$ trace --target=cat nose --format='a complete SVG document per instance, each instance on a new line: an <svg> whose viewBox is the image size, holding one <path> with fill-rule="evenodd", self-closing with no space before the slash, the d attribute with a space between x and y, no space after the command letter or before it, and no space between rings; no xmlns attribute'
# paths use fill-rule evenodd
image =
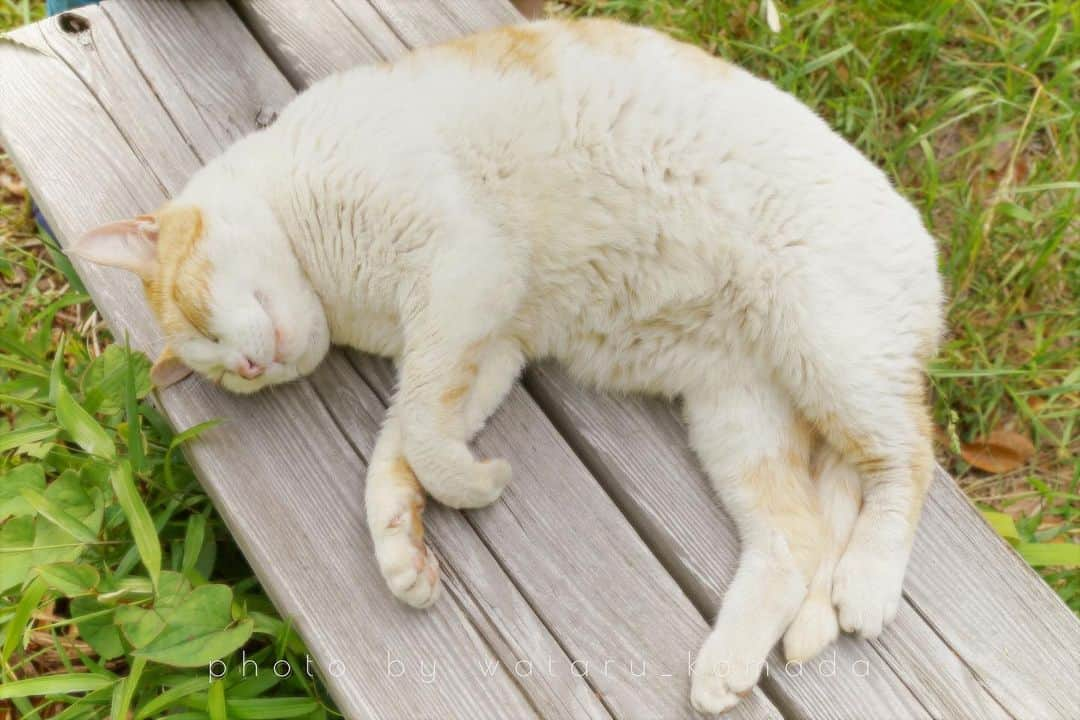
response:
<svg viewBox="0 0 1080 720"><path fill-rule="evenodd" d="M254 379L264 374L265 368L257 363L253 362L250 358L244 357L238 365L235 372L242 377L248 379Z"/></svg>

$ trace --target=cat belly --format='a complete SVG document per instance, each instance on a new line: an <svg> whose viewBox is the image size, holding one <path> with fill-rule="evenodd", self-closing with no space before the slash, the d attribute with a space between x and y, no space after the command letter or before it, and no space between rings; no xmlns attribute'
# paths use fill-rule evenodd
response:
<svg viewBox="0 0 1080 720"><path fill-rule="evenodd" d="M553 354L580 381L603 390L675 397L707 384L707 379L725 371L725 367L751 361L752 349L729 319L718 313L705 313L699 308L688 308L617 324L608 329L594 328L571 330Z"/></svg>

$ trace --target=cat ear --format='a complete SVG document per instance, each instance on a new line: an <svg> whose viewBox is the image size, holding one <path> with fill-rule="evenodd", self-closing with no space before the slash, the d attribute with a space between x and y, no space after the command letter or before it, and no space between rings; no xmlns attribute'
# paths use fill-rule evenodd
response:
<svg viewBox="0 0 1080 720"><path fill-rule="evenodd" d="M156 217L150 215L141 215L136 217L106 224L90 230L79 238L70 250L73 254L98 264L120 268L136 273L145 280L153 280L157 269L157 243L159 228Z"/></svg>
<svg viewBox="0 0 1080 720"><path fill-rule="evenodd" d="M166 346L152 366L150 374L151 380L154 386L160 389L176 383L185 378L192 372L168 345Z"/></svg>

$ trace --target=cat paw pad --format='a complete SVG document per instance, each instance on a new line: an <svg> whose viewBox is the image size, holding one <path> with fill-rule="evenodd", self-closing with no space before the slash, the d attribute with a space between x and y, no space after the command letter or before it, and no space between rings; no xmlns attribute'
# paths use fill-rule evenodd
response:
<svg viewBox="0 0 1080 720"><path fill-rule="evenodd" d="M837 616L828 594L813 594L806 598L783 637L783 647L786 660L790 662L805 662L816 656L837 638L839 631Z"/></svg>
<svg viewBox="0 0 1080 720"><path fill-rule="evenodd" d="M511 479L512 471L510 464L503 459L492 459L470 463L466 470L452 481L444 481L436 483L424 483L430 495L444 505L458 509L472 509L484 507L491 504L497 500Z"/></svg>
<svg viewBox="0 0 1080 720"><path fill-rule="evenodd" d="M838 565L833 577L832 600L836 608L839 625L845 632L855 633L864 638L872 639L878 636L886 625L894 619L900 605L904 566L904 562L891 560L887 554L849 548Z"/></svg>
<svg viewBox="0 0 1080 720"><path fill-rule="evenodd" d="M424 608L433 604L440 594L439 562L422 539L423 531L418 511L410 509L396 516L376 539L376 553L382 573L392 593L399 599L412 607Z"/></svg>
<svg viewBox="0 0 1080 720"><path fill-rule="evenodd" d="M724 634L714 631L707 640L695 660L691 680L691 703L698 712L706 714L719 714L731 708L750 693L757 681L764 663L764 657L759 658L756 649L744 648L738 636L728 637Z"/></svg>

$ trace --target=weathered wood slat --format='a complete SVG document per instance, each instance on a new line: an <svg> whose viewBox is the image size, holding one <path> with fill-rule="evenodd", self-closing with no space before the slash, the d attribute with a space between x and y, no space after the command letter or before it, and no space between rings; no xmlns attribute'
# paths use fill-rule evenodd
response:
<svg viewBox="0 0 1080 720"><path fill-rule="evenodd" d="M389 53L402 52L405 46L381 21L368 5L368 13L357 11L348 16L331 0L305 3L301 9L296 2L281 2L277 0L249 0L235 5L243 20L258 38L266 51L294 87L300 87L304 78L322 77L333 72L347 69L361 62L377 62ZM325 52L309 53L311 37L319 37L326 46ZM365 21L367 25L362 32L356 23Z"/></svg>
<svg viewBox="0 0 1080 720"><path fill-rule="evenodd" d="M385 594L360 517L364 464L337 430L307 381L251 398L230 397L204 382L185 382L160 394L163 410L175 426L184 427L214 417L232 419L189 448L189 457L256 572L282 612L295 618L340 706L350 717L532 717L535 708L504 664L492 670L483 664L495 656L510 662L517 656L493 654L491 624L473 602L446 601L429 613L414 613ZM51 19L15 34L21 44L0 46L0 134L63 244L93 224L154 208L225 142L251 128L265 104L287 100L293 92L229 8L221 3L157 3L79 11L90 23L90 31L68 36ZM75 262L115 333L128 336L137 349L156 350L161 343L137 282L126 275ZM564 703L549 713L564 717L603 716L602 708L582 681L568 693L566 681L550 692L566 695ZM139 48L140 67L136 69L115 27L143 30L152 26L177 42L168 55L155 56L163 37ZM175 79L164 71L174 64L190 83L179 83L191 102L164 86ZM517 618L542 643L543 626L525 610ZM487 553L471 530L461 541L475 553ZM419 661L438 674L430 683L420 674ZM254 88L261 99L254 103L244 88ZM241 51L243 62L235 65L231 50ZM396 659L406 663L402 677L397 675ZM191 126L182 134L173 123Z"/></svg>
<svg viewBox="0 0 1080 720"><path fill-rule="evenodd" d="M428 0L371 0L370 4L364 0L338 0L342 7L360 8L365 5L373 6L389 27L410 47L420 47L450 40L463 35L495 27L521 22L522 18L509 3L498 0L442 0L435 2Z"/></svg>
<svg viewBox="0 0 1080 720"><path fill-rule="evenodd" d="M1080 718L1080 622L1050 587L980 518L955 482L939 469L924 511L905 587L909 603L971 670L999 703L1019 718Z"/></svg>
<svg viewBox="0 0 1080 720"><path fill-rule="evenodd" d="M890 668L933 717L1072 718L1080 704L1080 624L1059 599L981 520L948 476L938 472L918 533L905 587L905 603L896 622L876 641L841 640L837 657L878 656L883 674ZM710 611L716 609L722 588L715 581L731 576L735 538L724 515L708 503L707 483L687 445L681 422L666 404L637 400L622 400L586 393L557 368L544 364L528 372L526 385L601 480L695 601Z"/></svg>

